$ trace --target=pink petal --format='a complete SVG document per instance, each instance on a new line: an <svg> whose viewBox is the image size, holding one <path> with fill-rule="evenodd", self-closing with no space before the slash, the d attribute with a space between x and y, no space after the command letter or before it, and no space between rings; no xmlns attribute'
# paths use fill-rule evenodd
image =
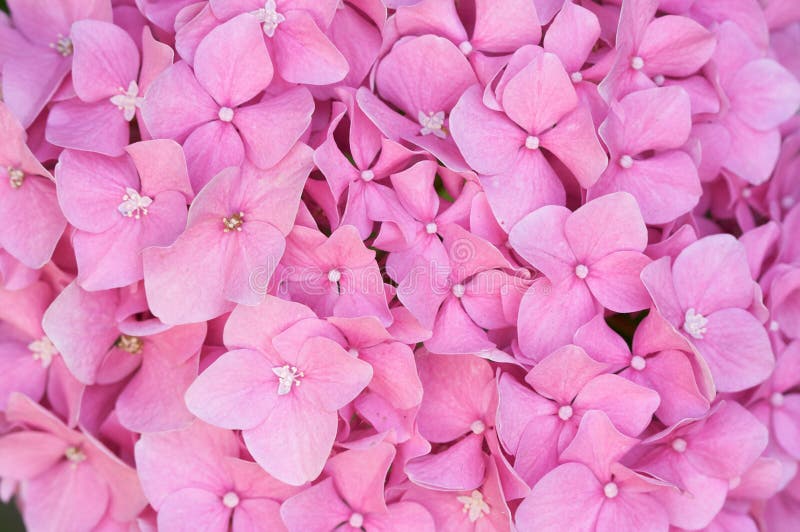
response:
<svg viewBox="0 0 800 532"><path fill-rule="evenodd" d="M196 488L185 488L173 493L165 499L158 513L158 525L159 529L183 531L202 529L212 532L223 532L228 529L231 509L223 505L220 497L212 492Z"/></svg>
<svg viewBox="0 0 800 532"><path fill-rule="evenodd" d="M598 376L586 384L577 396L573 405L577 409L595 409L600 410L607 414L612 423L623 433L632 436L637 436L649 425L653 415L660 402L658 394L650 389L633 383L614 374L607 374Z"/></svg>
<svg viewBox="0 0 800 532"><path fill-rule="evenodd" d="M597 181L607 166L608 159L594 132L594 127L589 109L585 105L580 105L566 115L562 117L557 126L547 131L541 135L541 146L555 155L574 175L581 187L588 188Z"/></svg>
<svg viewBox="0 0 800 532"><path fill-rule="evenodd" d="M372 377L372 367L367 363L352 356L335 342L326 338L316 337L305 341L295 363L305 374L303 381L304 386L297 392L304 400L321 409L332 411L338 410L354 399L367 385Z"/></svg>
<svg viewBox="0 0 800 532"><path fill-rule="evenodd" d="M692 339L700 353L708 364L717 387L721 391L740 391L760 383L772 372L774 365L774 356L766 332L761 324L749 312L736 308L730 308L715 312L708 316L707 330L702 339Z"/></svg>
<svg viewBox="0 0 800 532"><path fill-rule="evenodd" d="M243 14L215 28L199 43L195 53L194 68L197 81L220 106L234 108L251 99L267 87L272 79L273 71L269 55L263 41L262 31L255 17L248 14Z"/></svg>
<svg viewBox="0 0 800 532"><path fill-rule="evenodd" d="M325 470L334 480L339 494L352 508L364 513L381 512L387 511L384 499L384 484L388 470L395 456L395 450L393 446L384 442L363 449L353 449L339 454L328 460Z"/></svg>
<svg viewBox="0 0 800 532"><path fill-rule="evenodd" d="M138 80L139 60L139 52L134 42L125 30L108 22L84 20L75 23L70 32L70 37L73 41L74 53L72 72L73 86L78 97L85 102L107 101L111 96L127 90L130 82Z"/></svg>
<svg viewBox="0 0 800 532"><path fill-rule="evenodd" d="M332 478L327 478L315 485L306 489L285 501L280 507L280 515L286 525L293 530L307 530L312 531L333 530L343 523L348 521L352 512L348 506L343 502L338 493Z"/></svg>
<svg viewBox="0 0 800 532"><path fill-rule="evenodd" d="M587 466L598 479L610 479L612 465L616 464L627 452L637 444L639 440L627 436L618 431L604 411L590 410L583 415L577 432L574 438L567 448L562 452L560 458L562 462L578 462Z"/></svg>
<svg viewBox="0 0 800 532"><path fill-rule="evenodd" d="M569 216L565 222L564 233L578 261L583 264L590 266L600 259L616 251L626 250L643 251L647 243L647 230L636 202L630 194L618 193L595 199L585 204Z"/></svg>
<svg viewBox="0 0 800 532"><path fill-rule="evenodd" d="M445 450L435 454L429 454L409 461L405 467L405 472L411 481L418 485L435 489L454 491L472 490L480 487L485 475L485 466L484 455L481 448L483 441L483 437L472 434Z"/></svg>
<svg viewBox="0 0 800 532"><path fill-rule="evenodd" d="M19 480L26 480L34 478L50 469L63 459L67 442L58 437L46 432L32 431L20 431L7 434L0 438L0 472L4 477Z"/></svg>
<svg viewBox="0 0 800 532"><path fill-rule="evenodd" d="M737 89L731 96L731 104L736 110L738 117L749 126L762 131L776 127L794 114L800 104L800 84L793 75L774 60L760 59L748 63L736 73L730 83Z"/></svg>
<svg viewBox="0 0 800 532"><path fill-rule="evenodd" d="M219 120L215 120L200 126L192 132L184 142L184 148L188 170L193 190L198 192L218 173L227 167L238 166L244 161L245 151L241 136L233 125Z"/></svg>
<svg viewBox="0 0 800 532"><path fill-rule="evenodd" d="M633 312L650 307L650 298L640 279L641 269L651 262L647 256L637 251L619 251L610 254L593 263L589 268L589 274L585 280L592 293L604 307L615 312Z"/></svg>
<svg viewBox="0 0 800 532"><path fill-rule="evenodd" d="M300 10L292 10L285 13L286 20L278 27L273 43L276 67L282 78L291 83L318 85L325 85L341 81L347 74L349 67L346 59L322 32L309 14Z"/></svg>
<svg viewBox="0 0 800 532"><path fill-rule="evenodd" d="M748 265L744 246L730 235L714 235L702 239L686 247L675 260L673 266L673 274L676 293L683 309L695 308L696 312L707 315L717 310L732 307L747 308L752 300L752 279Z"/></svg>
<svg viewBox="0 0 800 532"><path fill-rule="evenodd" d="M557 56L549 52L539 55L529 64L508 81L502 94L502 105L507 115L529 133L535 135L542 133L549 129L577 105L578 100L572 83Z"/></svg>
<svg viewBox="0 0 800 532"><path fill-rule="evenodd" d="M233 122L238 129L244 142L247 158L261 168L270 168L280 161L289 151L309 125L314 108L314 102L307 89L299 87L282 93L275 97L254 105L247 106L236 110ZM272 124L272 127L264 127L265 124Z"/></svg>
<svg viewBox="0 0 800 532"><path fill-rule="evenodd" d="M503 0L499 2L494 2L487 0L477 0L475 8L475 26L472 32L471 44L479 50L494 53L510 53L524 45L532 43L538 43L541 37L541 31L540 24L535 7L525 0Z"/></svg>
<svg viewBox="0 0 800 532"><path fill-rule="evenodd" d="M271 475L277 479L288 484L298 486L317 478L321 472L332 448L337 430L338 422L336 413L322 410L304 401L300 401L290 394L286 397L280 398L263 423L255 428L243 431L244 440L250 452L258 463Z"/></svg>
<svg viewBox="0 0 800 532"><path fill-rule="evenodd" d="M651 75L662 75L676 77L685 77L695 72L711 58L716 45L716 40L713 34L692 19L685 17L669 15L656 18L650 22L645 30L637 51L644 60L646 72Z"/></svg>
<svg viewBox="0 0 800 532"><path fill-rule="evenodd" d="M558 467L543 477L533 488L530 495L523 501L516 513L517 529L521 532L556 532L562 530L564 523L568 523L577 530L593 530L603 502L602 487L589 468L579 463L568 463Z"/></svg>
<svg viewBox="0 0 800 532"><path fill-rule="evenodd" d="M557 350L539 362L528 374L525 379L537 392L562 404L570 404L587 383L604 372L606 366L590 358L582 348L572 345L567 345Z"/></svg>
<svg viewBox="0 0 800 532"><path fill-rule="evenodd" d="M276 405L278 382L272 370L273 366L263 355L255 351L241 349L226 353L200 374L186 392L186 403L190 411L202 419L217 426L232 429L250 429L259 425ZM244 405L255 405L245 409Z"/></svg>
<svg viewBox="0 0 800 532"><path fill-rule="evenodd" d="M116 156L121 155L129 140L130 125L124 118L122 111L109 101L103 100L93 103L84 103L76 98L58 103L52 107L47 119L46 137L49 142L62 147L95 152L107 155Z"/></svg>
<svg viewBox="0 0 800 532"><path fill-rule="evenodd" d="M567 208L555 205L550 205L539 208L522 219L511 230L507 239L515 251L550 280L556 283L573 274L575 257L564 233L564 226L566 221L572 214Z"/></svg>

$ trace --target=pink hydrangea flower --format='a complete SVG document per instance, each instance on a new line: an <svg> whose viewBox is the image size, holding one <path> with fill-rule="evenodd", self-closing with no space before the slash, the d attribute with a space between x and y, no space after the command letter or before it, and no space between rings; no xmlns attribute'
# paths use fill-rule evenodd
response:
<svg viewBox="0 0 800 532"><path fill-rule="evenodd" d="M314 480L323 469L337 432L337 410L351 401L367 386L373 374L369 364L354 357L328 336L333 333L305 306L268 296L258 307L239 306L232 314L225 327L225 345L233 349L222 356L203 372L187 391L186 400L189 409L201 419L221 427L241 430L249 451L260 465L271 475L287 484L298 485Z"/></svg>
<svg viewBox="0 0 800 532"><path fill-rule="evenodd" d="M269 85L273 75L272 63L261 37L261 30L256 20L249 15L241 15L216 28L205 37L198 47L193 66L183 62L176 63L156 78L145 96L142 112L148 130L155 138L170 138L183 143L193 189L197 192L217 173L227 167L241 165L245 158L260 168L266 169L276 164L287 154L309 124L313 103L307 90L300 86L277 94L265 95L259 102L247 105Z"/></svg>
<svg viewBox="0 0 800 532"><path fill-rule="evenodd" d="M774 369L774 357L764 326L747 310L753 299L753 283L743 246L730 235L714 235L702 239L686 247L672 262L665 256L642 269L642 280L653 298L657 310L676 334L680 335L697 352L710 371L717 389L721 391L740 391L763 381Z"/></svg>

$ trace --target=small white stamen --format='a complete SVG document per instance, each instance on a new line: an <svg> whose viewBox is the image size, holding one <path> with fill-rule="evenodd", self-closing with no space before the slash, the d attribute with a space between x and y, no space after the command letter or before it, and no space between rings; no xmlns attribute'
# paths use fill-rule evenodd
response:
<svg viewBox="0 0 800 532"><path fill-rule="evenodd" d="M779 392L774 392L770 397L770 402L772 406L777 408L782 406L784 403L784 396L783 394Z"/></svg>
<svg viewBox="0 0 800 532"><path fill-rule="evenodd" d="M781 200L781 204L783 208L788 210L789 209L795 204L795 199L791 196L784 196Z"/></svg>
<svg viewBox="0 0 800 532"><path fill-rule="evenodd" d="M736 476L729 479L729 489L732 490L738 487L741 483L741 478L740 476Z"/></svg>
<svg viewBox="0 0 800 532"><path fill-rule="evenodd" d="M583 80L583 76L581 72L577 71L571 74L570 77L573 83L578 83L582 81Z"/></svg>
<svg viewBox="0 0 800 532"><path fill-rule="evenodd" d="M664 82L665 82L665 78L663 75L659 74L653 77L654 84L655 83L658 87L663 86Z"/></svg>
<svg viewBox="0 0 800 532"><path fill-rule="evenodd" d="M684 325L683 323L683 328L688 334L697 339L702 339L707 330L706 326L709 320L702 315L703 314L696 313L694 308L691 308L686 311Z"/></svg>
<svg viewBox="0 0 800 532"><path fill-rule="evenodd" d="M646 365L646 360L642 357L637 355L632 357L631 362L631 367L638 371L645 369Z"/></svg>
<svg viewBox="0 0 800 532"><path fill-rule="evenodd" d="M235 213L228 217L222 217L223 227L223 232L227 233L236 230L234 231L242 232L242 226L244 222L243 218L244 216L243 212L238 212L240 213Z"/></svg>
<svg viewBox="0 0 800 532"><path fill-rule="evenodd" d="M363 515L357 512L353 512L348 521L349 525L354 528L359 528L363 527L364 519Z"/></svg>
<svg viewBox="0 0 800 532"><path fill-rule="evenodd" d="M618 485L614 482L609 482L604 485L603 489L604 495L608 498L615 498L619 493Z"/></svg>
<svg viewBox="0 0 800 532"><path fill-rule="evenodd" d="M778 322L775 320L771 320L769 324L769 330L773 332L776 332L780 330L780 326Z"/></svg>
<svg viewBox="0 0 800 532"><path fill-rule="evenodd" d="M124 119L129 122L135 117L136 109L141 107L144 102L144 98L138 96L139 92L139 87L135 80L130 82L127 90L120 87L118 89L119 94L115 95L110 98L110 102L123 112Z"/></svg>
<svg viewBox="0 0 800 532"><path fill-rule="evenodd" d="M745 187L747 188L742 189L741 193L742 197L746 199L751 197L752 195L752 191L749 187Z"/></svg>
<svg viewBox="0 0 800 532"><path fill-rule="evenodd" d="M636 56L631 59L631 67L635 70L641 70L644 66L644 62L643 58L639 56Z"/></svg>
<svg viewBox="0 0 800 532"><path fill-rule="evenodd" d="M446 138L447 134L443 129L445 118L445 111L431 112L427 114L419 110L418 117L419 124L423 127L420 130L420 134L424 136L430 134L442 139Z"/></svg>
<svg viewBox="0 0 800 532"><path fill-rule="evenodd" d="M361 172L360 176L362 180L368 182L374 179L375 175L373 171L368 169Z"/></svg>
<svg viewBox="0 0 800 532"><path fill-rule="evenodd" d="M269 0L264 4L264 8L261 8L250 13L262 24L263 31L269 38L273 37L278 26L278 25L286 20L283 14L277 12L275 0Z"/></svg>
<svg viewBox="0 0 800 532"><path fill-rule="evenodd" d="M279 384L277 392L278 395L287 395L291 390L292 386L300 386L301 384L300 378L304 377L304 373L294 366L285 365L271 368L273 372L279 379Z"/></svg>
<svg viewBox="0 0 800 532"><path fill-rule="evenodd" d="M239 505L240 500L238 495L234 491L229 491L223 496L222 501L223 505L229 508L234 508Z"/></svg>
<svg viewBox="0 0 800 532"><path fill-rule="evenodd" d="M459 49L465 56L470 54L473 50L473 48L472 44L468 41L464 41L459 44Z"/></svg>
<svg viewBox="0 0 800 532"><path fill-rule="evenodd" d="M584 279L588 276L589 270L587 266L583 264L578 264L575 268L575 275L580 279Z"/></svg>
<svg viewBox="0 0 800 532"><path fill-rule="evenodd" d="M140 195L139 192L129 187L126 187L125 192L122 198L123 202L118 205L118 210L120 214L126 217L132 217L136 219L140 219L141 215L148 215L148 207L152 204L153 200L149 197Z"/></svg>
<svg viewBox="0 0 800 532"><path fill-rule="evenodd" d="M47 336L44 336L40 339L29 343L27 347L31 352L34 360L39 360L44 368L48 368L51 363L54 356L58 354L58 352L54 345Z"/></svg>
<svg viewBox="0 0 800 532"><path fill-rule="evenodd" d="M628 169L632 167L633 163L633 158L629 155L625 154L627 155L622 155L619 160L619 162L620 166L626 169Z"/></svg>
<svg viewBox="0 0 800 532"><path fill-rule="evenodd" d="M485 431L486 427L484 422L481 420L477 420L473 422L472 422L470 426L470 430L475 434L481 434Z"/></svg>
<svg viewBox="0 0 800 532"><path fill-rule="evenodd" d="M352 347L348 349L348 354L355 358L358 358L359 354L359 351L355 348Z"/></svg>
<svg viewBox="0 0 800 532"><path fill-rule="evenodd" d="M484 515L488 515L490 512L490 507L483 498L483 494L479 490L475 490L468 496L458 496L457 500L464 505L462 511L468 515L470 522L475 522Z"/></svg>
<svg viewBox="0 0 800 532"><path fill-rule="evenodd" d="M54 49L60 54L64 57L70 56L74 53L73 43L69 37L65 37L61 34L58 34L56 42L50 44L49 46Z"/></svg>
<svg viewBox="0 0 800 532"><path fill-rule="evenodd" d="M526 138L525 143L525 147L530 150L534 150L538 149L540 145L540 141L538 137L536 136L530 135Z"/></svg>
<svg viewBox="0 0 800 532"><path fill-rule="evenodd" d="M87 459L86 455L77 447L71 446L65 450L64 455L69 462L72 467L77 467L77 465Z"/></svg>
<svg viewBox="0 0 800 532"><path fill-rule="evenodd" d="M426 223L425 229L427 234L434 234L438 231L438 227L436 223L432 222L431 222L427 224Z"/></svg>
<svg viewBox="0 0 800 532"><path fill-rule="evenodd" d="M684 453L687 447L687 443L685 439L681 438L677 438L672 441L671 447L677 452L680 453Z"/></svg>
<svg viewBox="0 0 800 532"><path fill-rule="evenodd" d="M7 168L9 178L10 186L15 189L19 188L23 185L25 175L23 171L19 169L12 167Z"/></svg>
<svg viewBox="0 0 800 532"><path fill-rule="evenodd" d="M572 417L574 413L573 408L569 405L562 405L558 410L558 416L561 420L566 421Z"/></svg>
<svg viewBox="0 0 800 532"><path fill-rule="evenodd" d="M460 298L464 296L465 292L465 286L462 284L456 284L452 286L452 291L453 295L457 298Z"/></svg>
<svg viewBox="0 0 800 532"><path fill-rule="evenodd" d="M329 271L327 276L329 281L332 283L337 283L341 280L341 276L342 276L340 271L336 269L333 269Z"/></svg>
<svg viewBox="0 0 800 532"><path fill-rule="evenodd" d="M218 115L219 119L224 122L231 122L234 117L234 109L227 107L223 107L219 109Z"/></svg>

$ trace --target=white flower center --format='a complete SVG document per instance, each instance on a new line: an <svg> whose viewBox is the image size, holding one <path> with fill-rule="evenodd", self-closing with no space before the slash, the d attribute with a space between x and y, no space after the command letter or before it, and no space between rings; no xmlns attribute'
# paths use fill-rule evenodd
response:
<svg viewBox="0 0 800 532"><path fill-rule="evenodd" d="M643 58L639 56L636 56L631 59L631 67L635 70L641 70L644 66L644 62Z"/></svg>
<svg viewBox="0 0 800 532"><path fill-rule="evenodd" d="M741 190L743 191L741 193L742 197L746 199L751 197L752 195L752 190L748 187L745 188Z"/></svg>
<svg viewBox="0 0 800 532"><path fill-rule="evenodd" d="M633 158L629 155L625 154L627 155L622 155L619 160L619 165L624 168L627 169L631 168L633 164Z"/></svg>
<svg viewBox="0 0 800 532"><path fill-rule="evenodd" d="M443 139L447 137L446 133L443 129L445 118L445 113L444 111L424 113L423 111L419 111L418 118L419 123L422 127L420 130L420 134L424 136L430 134Z"/></svg>
<svg viewBox="0 0 800 532"><path fill-rule="evenodd" d="M615 498L619 493L618 485L614 482L609 482L604 485L603 489L604 495L608 498Z"/></svg>
<svg viewBox="0 0 800 532"><path fill-rule="evenodd" d="M685 439L681 438L677 438L672 441L671 447L677 452L680 453L684 453L687 447L687 443Z"/></svg>
<svg viewBox="0 0 800 532"><path fill-rule="evenodd" d="M336 269L333 269L329 271L327 276L329 281L332 283L338 283L341 279L342 276L340 271Z"/></svg>
<svg viewBox="0 0 800 532"><path fill-rule="evenodd" d="M775 332L779 331L780 327L779 323L775 320L771 320L769 324L769 327L770 331Z"/></svg>
<svg viewBox="0 0 800 532"><path fill-rule="evenodd" d="M485 431L486 427L484 422L481 420L477 420L473 422L472 422L470 426L471 431L475 434L481 434Z"/></svg>
<svg viewBox="0 0 800 532"><path fill-rule="evenodd" d="M139 92L139 88L137 83L135 80L130 82L127 90L120 87L118 89L119 94L115 95L110 98L111 103L119 109L123 111L123 115L126 121L130 122L135 117L136 109L141 107L144 101L144 98L138 96Z"/></svg>
<svg viewBox="0 0 800 532"><path fill-rule="evenodd" d="M222 501L223 505L229 508L234 508L239 505L240 500L237 494L233 491L229 491L223 496Z"/></svg>
<svg viewBox="0 0 800 532"><path fill-rule="evenodd" d="M465 286L462 284L456 284L452 286L452 291L453 295L457 298L460 298L464 296L465 292Z"/></svg>
<svg viewBox="0 0 800 532"><path fill-rule="evenodd" d="M572 417L574 413L573 408L569 405L562 405L558 410L558 416L561 420L566 421Z"/></svg>
<svg viewBox="0 0 800 532"><path fill-rule="evenodd" d="M250 13L256 17L259 22L262 23L263 32L269 37L273 37L278 26L278 25L286 20L283 14L277 12L275 0L269 0L263 5L265 7L254 11Z"/></svg>
<svg viewBox="0 0 800 532"><path fill-rule="evenodd" d="M645 369L646 365L646 360L642 357L637 355L632 357L631 362L631 367L638 371Z"/></svg>
<svg viewBox="0 0 800 532"><path fill-rule="evenodd" d="M575 268L575 274L578 278L583 279L584 279L588 276L589 270L587 266L583 264L578 264Z"/></svg>
<svg viewBox="0 0 800 532"><path fill-rule="evenodd" d="M573 83L578 83L582 81L583 80L583 76L581 72L577 71L571 74L570 77Z"/></svg>
<svg viewBox="0 0 800 532"><path fill-rule="evenodd" d="M141 215L148 215L148 208L152 203L153 200L149 197L140 195L139 192L129 187L126 187L122 200L118 207L120 214L126 217L132 217L136 219L140 219Z"/></svg>
<svg viewBox="0 0 800 532"><path fill-rule="evenodd" d="M784 403L784 396L783 394L779 392L774 392L770 397L770 402L773 407L781 407Z"/></svg>
<svg viewBox="0 0 800 532"><path fill-rule="evenodd" d="M233 120L234 116L234 109L227 107L220 108L218 113L218 117L221 121L229 123Z"/></svg>
<svg viewBox="0 0 800 532"><path fill-rule="evenodd" d="M432 222L431 222L427 224L426 223L425 229L427 234L434 234L438 231L438 227L436 223Z"/></svg>
<svg viewBox="0 0 800 532"><path fill-rule="evenodd" d="M12 167L7 168L9 178L10 186L15 189L19 188L23 185L25 175L23 171L19 169Z"/></svg>
<svg viewBox="0 0 800 532"><path fill-rule="evenodd" d="M375 175L373 171L368 169L361 172L360 176L362 180L368 182L374 179Z"/></svg>
<svg viewBox="0 0 800 532"><path fill-rule="evenodd" d="M741 478L740 476L736 476L729 479L729 489L732 490L738 487L741 483Z"/></svg>
<svg viewBox="0 0 800 532"><path fill-rule="evenodd" d="M790 209L795 203L795 199L791 196L784 196L781 200L781 204L784 209Z"/></svg>
<svg viewBox="0 0 800 532"><path fill-rule="evenodd" d="M363 515L357 512L353 512L348 521L349 525L354 528L359 528L363 527L364 519Z"/></svg>
<svg viewBox="0 0 800 532"><path fill-rule="evenodd" d="M65 37L61 34L58 34L55 42L50 44L49 46L57 51L61 56L66 57L70 56L74 53L73 43L69 37Z"/></svg>
<svg viewBox="0 0 800 532"><path fill-rule="evenodd" d="M525 141L525 147L530 150L534 150L538 149L540 145L540 141L537 136L529 135Z"/></svg>
<svg viewBox="0 0 800 532"><path fill-rule="evenodd" d="M659 74L653 77L653 79L654 83L658 86L663 86L664 82L665 82L665 78L663 75Z"/></svg>
<svg viewBox="0 0 800 532"><path fill-rule="evenodd" d="M470 522L475 522L484 515L488 515L490 512L490 507L485 501L481 492L475 489L469 496L458 496L457 500L464 505L462 511L468 515Z"/></svg>
<svg viewBox="0 0 800 532"><path fill-rule="evenodd" d="M683 323L683 328L688 334L697 339L702 339L707 330L706 326L709 320L701 314L697 313L694 308L691 308L686 311L684 325Z"/></svg>
<svg viewBox="0 0 800 532"><path fill-rule="evenodd" d="M78 464L86 460L86 456L79 448L74 446L70 446L65 450L64 455L69 462L71 462L72 467L77 467Z"/></svg>
<svg viewBox="0 0 800 532"><path fill-rule="evenodd" d="M473 51L473 47L471 43L468 41L464 41L458 45L459 49L464 55L468 55Z"/></svg>
<svg viewBox="0 0 800 532"><path fill-rule="evenodd" d="M277 392L278 395L287 395L291 390L292 386L300 386L301 384L300 378L304 377L304 373L293 366L285 365L271 368L273 372L279 379L279 384Z"/></svg>
<svg viewBox="0 0 800 532"><path fill-rule="evenodd" d="M27 347L32 352L33 360L39 360L44 368L48 368L51 363L54 356L58 354L57 349L47 336L44 336L40 339L29 343Z"/></svg>

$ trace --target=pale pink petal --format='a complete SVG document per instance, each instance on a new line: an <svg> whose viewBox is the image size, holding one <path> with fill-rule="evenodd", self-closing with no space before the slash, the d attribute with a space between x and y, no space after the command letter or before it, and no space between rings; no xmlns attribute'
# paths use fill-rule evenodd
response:
<svg viewBox="0 0 800 532"><path fill-rule="evenodd" d="M633 312L650 307L650 298L640 279L641 269L651 262L647 256L637 251L619 251L610 254L593 263L590 267L586 281L592 293L603 306L615 312Z"/></svg>
<svg viewBox="0 0 800 532"><path fill-rule="evenodd" d="M130 83L138 79L139 61L139 52L134 42L124 29L110 23L91 20L75 22L69 34L73 42L74 52L72 71L73 86L78 97L85 102L106 101L113 95L127 91Z"/></svg>
<svg viewBox="0 0 800 532"><path fill-rule="evenodd" d="M231 509L223 505L220 497L212 492L197 488L185 488L171 494L165 499L158 512L158 529L171 530L178 532L189 532L193 530L203 529L209 532L224 532L228 529Z"/></svg>
<svg viewBox="0 0 800 532"><path fill-rule="evenodd" d="M282 78L291 83L318 85L326 85L340 81L346 76L349 69L346 59L323 33L308 13L301 10L286 11L286 19L278 28L273 42L276 67Z"/></svg>

